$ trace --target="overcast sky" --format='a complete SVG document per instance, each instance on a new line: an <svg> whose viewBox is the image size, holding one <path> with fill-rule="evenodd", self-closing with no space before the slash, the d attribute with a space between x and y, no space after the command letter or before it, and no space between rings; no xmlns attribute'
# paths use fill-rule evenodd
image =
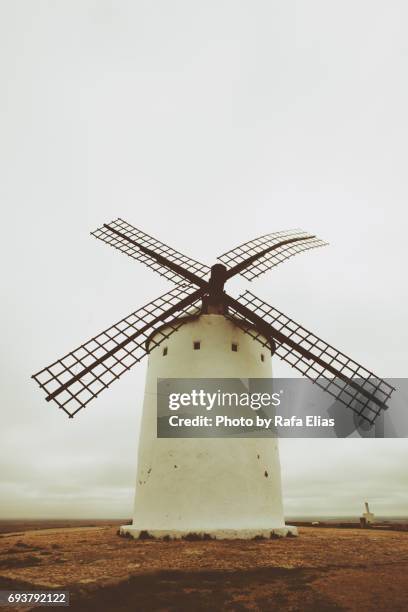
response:
<svg viewBox="0 0 408 612"><path fill-rule="evenodd" d="M89 231L119 216L194 258L210 264L224 251L261 234L298 227L329 241L330 246L297 256L254 282L233 281L231 293L248 288L378 374L393 377L407 375L407 212L408 4L404 1L211 1L3 0L0 6L0 194L2 205L2 261L0 479L0 516L5 517L130 517L133 503L137 445L146 363L141 363L70 421L45 399L29 376L124 316L172 287L166 280L89 236ZM280 446L286 514L358 514L366 497L378 514L408 514L408 440L283 440ZM274 364L276 376L290 376L292 371L278 361Z"/></svg>

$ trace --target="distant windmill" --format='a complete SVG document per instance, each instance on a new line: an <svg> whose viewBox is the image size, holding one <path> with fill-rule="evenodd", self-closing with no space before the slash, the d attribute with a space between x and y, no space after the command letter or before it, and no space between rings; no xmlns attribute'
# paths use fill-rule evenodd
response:
<svg viewBox="0 0 408 612"><path fill-rule="evenodd" d="M278 449L276 439L242 439L156 439L156 378L271 378L271 355L275 354L367 421L373 423L391 395L393 388L366 369L248 291L235 300L224 291L224 284L237 273L251 280L298 253L328 244L300 230L276 232L248 242L226 253L210 268L180 253L118 218L91 233L97 238L148 266L175 284L172 290L124 318L33 376L47 395L46 400L53 401L71 418L101 392L149 353L149 360L139 448L134 523L121 529L136 538L148 534L159 537L183 537L193 533L226 538L282 535L296 530L285 525L283 514Z"/></svg>
<svg viewBox="0 0 408 612"><path fill-rule="evenodd" d="M365 502L365 511L360 519L361 526L366 527L367 525L371 525L375 522L375 518L373 513L371 512L370 511L368 502Z"/></svg>

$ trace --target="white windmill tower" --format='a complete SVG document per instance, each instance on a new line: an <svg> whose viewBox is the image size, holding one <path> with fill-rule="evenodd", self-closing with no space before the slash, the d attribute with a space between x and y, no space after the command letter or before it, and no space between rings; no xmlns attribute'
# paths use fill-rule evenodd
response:
<svg viewBox="0 0 408 612"><path fill-rule="evenodd" d="M137 537L146 532L155 537L183 537L193 534L200 537L231 538L270 537L272 533L280 535L296 532L296 528L285 526L282 503L280 468L277 439L261 438L156 438L157 378L271 378L271 351L256 342L236 324L222 314L204 313L187 320L178 331L150 352L140 437L133 525L121 527L121 532Z"/></svg>
<svg viewBox="0 0 408 612"><path fill-rule="evenodd" d="M327 244L301 231L278 232L261 237L224 254L212 269L185 256L120 219L93 232L94 236L149 266L176 284L175 288L117 323L33 376L47 394L46 401L53 401L71 417L148 353L149 359L139 450L134 517L132 525L122 527L120 532L136 537L183 537L248 538L296 533L296 529L285 525L283 513L278 447L276 439L254 438L156 438L157 378L268 378L272 377L271 354L276 354L369 422L373 422L394 390L388 384L249 292L235 300L224 291L224 284L238 272L250 280L297 253Z"/></svg>

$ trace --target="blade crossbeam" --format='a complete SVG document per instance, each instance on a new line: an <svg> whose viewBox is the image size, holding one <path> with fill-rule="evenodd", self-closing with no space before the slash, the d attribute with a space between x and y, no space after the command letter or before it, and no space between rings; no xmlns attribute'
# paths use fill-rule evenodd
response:
<svg viewBox="0 0 408 612"><path fill-rule="evenodd" d="M316 236L301 236L299 237L294 237L283 240L259 252L252 255L236 265L229 270L226 275L226 278L230 278L236 274L242 273L251 266L253 269L255 262L259 270L259 275L269 268L263 263L268 260L274 255L279 258L282 252L290 249L295 246L294 242L298 247L298 243L302 241L302 245L305 241L311 242ZM272 250L281 252L277 254L272 254Z"/></svg>
<svg viewBox="0 0 408 612"><path fill-rule="evenodd" d="M124 243L128 243L130 248L132 246L137 248L148 257L184 279L184 281L188 280L198 286L203 288L207 286L206 282L195 274L187 269L185 269L179 264L168 259L161 254L154 251L148 247L141 244L126 236L114 228L108 225L104 225L104 227L124 241Z"/></svg>
<svg viewBox="0 0 408 612"><path fill-rule="evenodd" d="M232 303L230 311L234 318L242 319L245 331L264 346L270 346L269 341L265 339L265 329L276 340L276 354L294 368L344 404L351 408L364 419L372 423L381 411L387 408L386 404L394 389L391 385L313 334L276 309L262 301L250 292L245 292L239 299L237 304ZM259 322L259 326L255 328L247 325L252 320L245 315L245 308L249 309Z"/></svg>
<svg viewBox="0 0 408 612"><path fill-rule="evenodd" d="M136 228L123 220L119 218L91 232L94 237L119 250L128 256L146 265L162 276L177 284L184 283L186 279L185 275L169 268L158 261L156 256L162 257L183 269L183 271L188 271L200 278L203 279L209 275L210 271L209 267L193 259L186 256L160 241ZM145 251L141 250L142 246L153 253L149 254Z"/></svg>
<svg viewBox="0 0 408 612"><path fill-rule="evenodd" d="M327 245L326 242L308 234L301 230L288 230L265 235L253 240L247 242L225 253L218 258L221 262L229 268L235 269L243 276L250 281L297 254L315 248Z"/></svg>
<svg viewBox="0 0 408 612"><path fill-rule="evenodd" d="M198 303L201 299L201 291L177 287L176 288L128 316L57 361L32 376L47 395L46 400L53 401L71 417L86 405L102 391L147 354L146 341L156 329L160 329L149 343L149 349L160 344L183 324L179 319L167 321L176 312L180 315L187 313L198 312ZM160 328L163 322L170 325Z"/></svg>

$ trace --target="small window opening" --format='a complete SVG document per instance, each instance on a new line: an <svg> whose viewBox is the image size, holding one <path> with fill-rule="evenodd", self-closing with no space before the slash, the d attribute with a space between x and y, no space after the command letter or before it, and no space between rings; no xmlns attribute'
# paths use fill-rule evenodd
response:
<svg viewBox="0 0 408 612"><path fill-rule="evenodd" d="M164 347L162 352L163 356L166 356L168 353L168 347Z"/></svg>
<svg viewBox="0 0 408 612"><path fill-rule="evenodd" d="M233 352L237 352L238 350L238 344L236 343L232 343L231 345L231 349Z"/></svg>
<svg viewBox="0 0 408 612"><path fill-rule="evenodd" d="M194 340L193 345L194 350L200 350L201 346L201 342L199 341L195 341Z"/></svg>
<svg viewBox="0 0 408 612"><path fill-rule="evenodd" d="M261 354L261 360L263 363L265 359L264 354Z"/></svg>

